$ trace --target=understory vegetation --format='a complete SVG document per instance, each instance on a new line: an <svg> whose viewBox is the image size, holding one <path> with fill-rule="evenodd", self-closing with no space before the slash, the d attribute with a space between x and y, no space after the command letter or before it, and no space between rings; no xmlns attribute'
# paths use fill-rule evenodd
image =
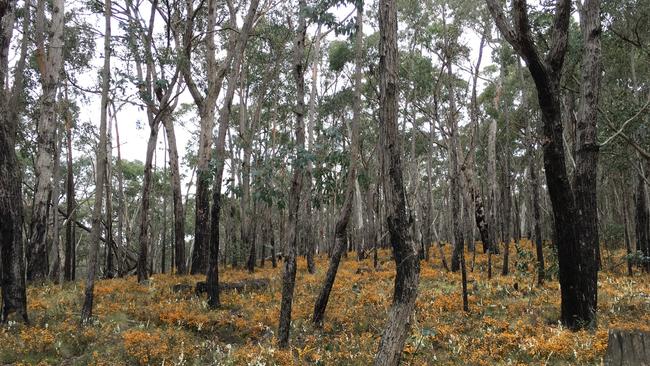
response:
<svg viewBox="0 0 650 366"><path fill-rule="evenodd" d="M373 269L372 258L359 261L354 251L342 260L322 329L315 329L310 319L314 303L327 268L327 255L316 256L316 274L308 274L305 258L299 258L292 318L291 347L281 351L276 344L283 262L273 269L270 263L250 274L243 268L225 268L220 275L223 283L265 278L270 280L270 287L261 290L221 292L221 308L210 310L205 296L197 297L194 293L172 292L172 286L179 284L194 284L205 279L204 275L188 276L153 274L147 283L139 284L134 276L98 281L95 286L95 308L93 322L85 327L78 326L83 290L82 282L28 287L29 326L14 322L0 330L0 362L39 365L205 365L367 365L373 361L392 295L395 269L388 250L379 250L379 268ZM559 285L554 279L537 286L533 243L523 239L513 249L510 275L487 278L487 256L478 253L472 266L472 252L466 252L468 271L469 313L462 310L460 273L448 273L441 267L439 255L422 262L418 297L402 359L404 365L459 365L543 364L556 365L600 365L607 346L608 328L650 330L650 276L638 273L631 277L625 275L625 253L621 250L603 250L598 285L598 321L596 329L573 332L561 326ZM550 245L544 245L549 261L548 279L557 275ZM494 272L499 273L500 259L494 258ZM444 245L444 253L449 258L452 246Z"/></svg>

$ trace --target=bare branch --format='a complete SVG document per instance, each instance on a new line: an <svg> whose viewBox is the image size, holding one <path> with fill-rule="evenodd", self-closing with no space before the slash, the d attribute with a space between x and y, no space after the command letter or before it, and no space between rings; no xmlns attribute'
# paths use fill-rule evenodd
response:
<svg viewBox="0 0 650 366"><path fill-rule="evenodd" d="M648 98L648 100L646 104L633 116L624 122L621 126L619 130L607 139L607 140L600 144L600 146L604 146L607 144L619 135L623 133L623 131L627 125L629 123L634 120L638 117L647 109L650 104L650 98Z"/></svg>

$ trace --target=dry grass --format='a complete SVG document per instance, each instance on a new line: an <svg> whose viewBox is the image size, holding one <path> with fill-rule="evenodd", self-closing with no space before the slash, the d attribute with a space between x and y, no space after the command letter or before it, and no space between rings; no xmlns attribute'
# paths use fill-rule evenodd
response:
<svg viewBox="0 0 650 366"><path fill-rule="evenodd" d="M248 278L270 278L271 286L266 290L244 293L229 292L222 294L223 308L209 312L204 298L184 297L171 291L173 284L195 282L204 279L198 276L153 275L149 285L139 285L134 278L99 281L96 288L95 324L84 328L77 327L83 287L79 283L33 287L28 290L30 326L14 324L0 329L0 362L21 364L116 365L146 364L157 365L283 365L287 364L366 365L373 359L392 293L394 267L388 251L380 251L381 269L374 272L370 259L358 263L353 255L343 261L331 296L323 330L314 329L309 320L315 299L326 270L327 258L318 258L316 275L307 274L304 261L299 261L293 316L291 350L278 351L274 339L279 311L281 279L281 267L257 269L253 276L239 269L227 269L220 278L225 281L237 281ZM469 273L470 313L463 313L460 294L460 275L447 273L441 269L438 257L422 263L421 280L416 311L403 357L404 364L492 365L499 364L600 365L606 348L607 330L614 327L650 329L650 276L638 274L631 279L618 272L606 271L600 273L598 329L572 333L559 326L559 286L555 280L547 281L543 287L535 287L535 270L530 242L521 241L519 252L511 255L512 274L506 277L497 275L489 282L486 277L485 257L478 254L475 272ZM501 258L495 257L495 273L499 273ZM612 253L610 257L620 259L623 253Z"/></svg>

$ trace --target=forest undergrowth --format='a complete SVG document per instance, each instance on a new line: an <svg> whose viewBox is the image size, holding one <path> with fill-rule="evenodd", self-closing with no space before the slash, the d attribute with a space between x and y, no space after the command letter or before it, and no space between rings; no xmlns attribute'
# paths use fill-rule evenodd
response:
<svg viewBox="0 0 650 366"><path fill-rule="evenodd" d="M326 313L323 329L315 329L310 320L313 306L327 268L327 256L318 256L316 274L308 274L304 260L299 260L293 315L290 350L279 350L275 343L280 302L282 262L274 270L269 262L251 274L242 269L227 268L220 273L220 281L231 282L254 278L268 278L271 284L266 290L221 293L221 309L209 311L206 298L171 291L175 284L192 284L204 280L204 276L153 275L147 285L139 285L134 277L98 281L95 288L96 316L93 324L80 329L79 321L83 290L83 283L49 284L28 288L28 308L31 325L11 323L0 330L0 360L1 364L102 365L368 365L372 362L391 299L394 277L394 265L387 249L379 253L380 267L375 271L371 258L358 262L355 253L350 253L341 264ZM601 365L606 349L609 328L650 329L650 276L646 274L625 275L624 252L603 250L603 270L599 276L597 329L572 332L559 325L560 294L552 263L549 269L549 277L542 287L536 286L536 271L532 244L522 239L511 259L511 275L500 276L501 256L493 256L493 279L487 280L487 256L477 253L474 270L468 273L470 313L462 312L460 273L449 273L442 269L438 255L421 264L421 278L416 308L402 361L406 365L542 365ZM466 252L469 272L472 262L472 252ZM451 246L445 245L445 253L449 258Z"/></svg>

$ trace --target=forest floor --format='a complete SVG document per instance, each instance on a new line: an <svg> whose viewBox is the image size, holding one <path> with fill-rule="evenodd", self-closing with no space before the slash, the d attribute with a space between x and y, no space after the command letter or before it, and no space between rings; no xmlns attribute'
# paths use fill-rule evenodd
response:
<svg viewBox="0 0 650 366"><path fill-rule="evenodd" d="M318 257L316 275L308 274L304 260L300 260L294 302L290 350L279 350L275 342L280 300L282 265L274 269L268 261L252 275L241 269L226 269L219 278L228 282L254 278L270 278L270 288L248 292L226 292L221 295L222 309L208 311L206 299L174 293L171 286L181 283L191 284L204 280L204 276L153 275L148 285L139 285L134 277L99 281L95 290L95 323L80 329L78 323L83 291L81 282L28 288L28 310L32 325L11 324L0 329L0 363L75 365L204 365L208 364L225 365L369 365L373 359L390 304L394 278L394 267L388 250L379 252L381 267L375 272L371 259L358 262L353 252L342 263L330 298L323 329L316 330L310 322L313 305L327 268L327 257ZM548 280L542 288L536 286L533 250L531 242L522 241L511 253L511 275L500 276L501 256L494 256L493 279L487 280L485 255L478 254L474 271L470 273L471 253L467 253L470 313L462 312L460 274L446 273L437 255L421 265L421 277L416 311L402 359L406 365L524 365L533 364L564 365L601 365L610 328L650 329L650 275L624 276L623 252L603 252L604 269L599 277L598 326L596 330L572 332L558 325L560 294L557 279Z"/></svg>

